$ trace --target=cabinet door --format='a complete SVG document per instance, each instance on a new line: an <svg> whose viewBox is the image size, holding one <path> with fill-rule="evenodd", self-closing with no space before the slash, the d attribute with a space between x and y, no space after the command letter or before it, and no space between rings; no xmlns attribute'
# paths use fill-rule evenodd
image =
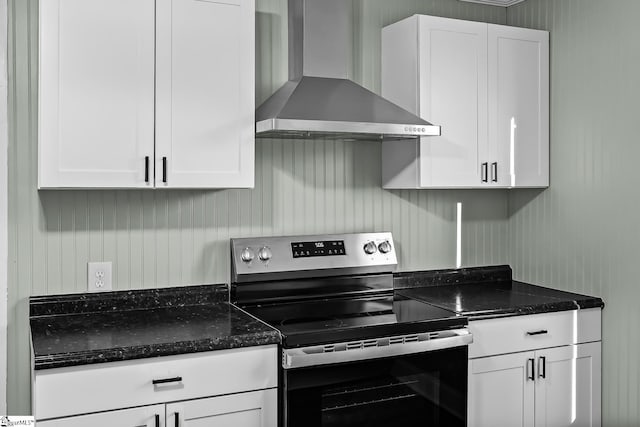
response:
<svg viewBox="0 0 640 427"><path fill-rule="evenodd" d="M473 427L534 427L534 382L531 378L532 374L532 363L528 360L534 360L535 352L524 352L507 355L503 355L469 360L469 387L468 426Z"/></svg>
<svg viewBox="0 0 640 427"><path fill-rule="evenodd" d="M564 427L569 426L592 427L600 427L601 421L601 342L596 342L541 350L536 352L538 367L536 382L535 427Z"/></svg>
<svg viewBox="0 0 640 427"><path fill-rule="evenodd" d="M200 399L168 404L166 410L166 420L167 426L186 427L226 427L231 426L254 427L277 427L277 390L273 388L264 390L203 399Z"/></svg>
<svg viewBox="0 0 640 427"><path fill-rule="evenodd" d="M493 148L494 154L490 163L496 163L497 181L494 185L505 187L547 187L549 183L549 37L546 31L503 26L489 24L488 29L488 45L489 143Z"/></svg>
<svg viewBox="0 0 640 427"><path fill-rule="evenodd" d="M420 117L441 126L442 132L441 137L424 137L420 143L420 183L422 187L477 187L481 185L482 163L490 161L487 157L487 24L483 23L425 16L420 16L419 27L419 53L420 75L419 79Z"/></svg>
<svg viewBox="0 0 640 427"><path fill-rule="evenodd" d="M149 167L153 169L154 133L154 33L155 0L48 0L39 2L39 177L39 188L129 188L153 186L152 179L145 181L145 157L149 155ZM153 178L153 171L149 170L149 177Z"/></svg>
<svg viewBox="0 0 640 427"><path fill-rule="evenodd" d="M213 188L254 187L254 84L254 0L157 0L156 149L156 188Z"/></svg>
<svg viewBox="0 0 640 427"><path fill-rule="evenodd" d="M87 415L68 417L47 421L38 421L37 424L40 427L112 427L116 426L121 427L164 427L165 413L165 405L156 405L130 409L104 412Z"/></svg>

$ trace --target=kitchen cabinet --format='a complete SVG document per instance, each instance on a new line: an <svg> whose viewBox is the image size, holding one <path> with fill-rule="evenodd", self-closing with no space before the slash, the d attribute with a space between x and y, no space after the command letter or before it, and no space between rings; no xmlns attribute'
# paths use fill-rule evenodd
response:
<svg viewBox="0 0 640 427"><path fill-rule="evenodd" d="M40 370L34 371L32 388L33 392L32 406L38 425L53 427L65 425L128 426L197 426L204 421L213 426L241 425L251 427L277 427L277 346L269 345L156 358Z"/></svg>
<svg viewBox="0 0 640 427"><path fill-rule="evenodd" d="M211 398L190 400L162 405L156 405L130 409L103 412L95 414L66 417L37 423L41 427L84 427L88 426L103 427L113 426L128 427L198 426L205 422L207 426L216 427L236 426L249 427L276 427L277 421L277 393L276 389L241 393Z"/></svg>
<svg viewBox="0 0 640 427"><path fill-rule="evenodd" d="M246 393L168 404L166 408L166 426L172 426L195 427L205 425L212 427L240 426L245 427L276 427L277 421L277 393L275 389Z"/></svg>
<svg viewBox="0 0 640 427"><path fill-rule="evenodd" d="M488 321L471 321L469 327L472 333L477 332L470 350L468 416L469 426L479 427L488 426L557 427L574 425L579 426L601 426L601 359L600 308L586 310L590 313L566 312L524 316L514 319L492 319ZM503 348L492 351L491 347L480 343L483 336L494 333L501 327L504 333L501 337ZM521 340L510 340L511 336L519 336ZM569 324L564 320L573 320ZM476 343L482 344L473 348Z"/></svg>
<svg viewBox="0 0 640 427"><path fill-rule="evenodd" d="M422 15L416 15L382 29L382 96L429 121L442 126L442 136L412 140L383 142L383 187L388 188L496 188L547 187L549 178L549 130L548 113L549 95L548 32Z"/></svg>
<svg viewBox="0 0 640 427"><path fill-rule="evenodd" d="M39 188L216 188L253 187L254 174L254 2L250 0L53 0L40 3L39 90Z"/></svg>
<svg viewBox="0 0 640 427"><path fill-rule="evenodd" d="M95 414L67 417L46 421L38 421L38 427L84 427L91 426L100 427L104 426L135 427L159 427L163 425L165 410L165 405L153 405L139 408L121 410L104 412Z"/></svg>

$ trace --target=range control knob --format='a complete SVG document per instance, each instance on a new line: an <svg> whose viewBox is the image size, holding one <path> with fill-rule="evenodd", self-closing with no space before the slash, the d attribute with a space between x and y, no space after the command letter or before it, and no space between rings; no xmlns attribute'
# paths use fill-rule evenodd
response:
<svg viewBox="0 0 640 427"><path fill-rule="evenodd" d="M267 246L263 247L259 250L258 255L259 259L266 262L272 258L272 253L271 251Z"/></svg>
<svg viewBox="0 0 640 427"><path fill-rule="evenodd" d="M384 241L378 245L378 249L381 253L385 254L389 253L392 249L392 248L391 244L387 241Z"/></svg>
<svg viewBox="0 0 640 427"><path fill-rule="evenodd" d="M369 255L373 254L377 251L377 247L375 243L372 241L368 241L364 246L364 252Z"/></svg>
<svg viewBox="0 0 640 427"><path fill-rule="evenodd" d="M242 261L246 263L250 263L254 258L255 257L254 253L249 247L243 249L241 253L241 257Z"/></svg>

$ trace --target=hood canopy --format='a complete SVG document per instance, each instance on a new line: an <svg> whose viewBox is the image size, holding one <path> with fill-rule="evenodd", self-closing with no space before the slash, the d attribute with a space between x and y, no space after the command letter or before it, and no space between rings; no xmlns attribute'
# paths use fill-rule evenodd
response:
<svg viewBox="0 0 640 427"><path fill-rule="evenodd" d="M352 3L348 0L289 0L289 80L256 110L256 137L301 138L318 136L336 139L360 139L375 140L408 139L424 136L440 136L440 127L433 125L391 102L358 85L347 78L348 64L351 59L352 33Z"/></svg>

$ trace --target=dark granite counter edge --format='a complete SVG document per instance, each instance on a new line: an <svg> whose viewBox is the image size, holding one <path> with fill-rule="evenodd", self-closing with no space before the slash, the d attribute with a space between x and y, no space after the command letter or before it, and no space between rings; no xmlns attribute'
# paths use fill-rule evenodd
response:
<svg viewBox="0 0 640 427"><path fill-rule="evenodd" d="M403 272L394 273L394 289L404 289L418 287L423 287L447 285L452 284L458 284L509 282L512 280L512 271L510 265L496 265L498 266L475 267L456 269L434 270L425 271Z"/></svg>
<svg viewBox="0 0 640 427"><path fill-rule="evenodd" d="M259 333L229 336L216 339L201 340L196 342L189 341L120 348L101 349L92 351L49 355L34 358L34 369L39 370L65 367L97 364L111 362L133 360L175 355L199 353L203 352L274 344L278 344L282 341L280 335L275 329Z"/></svg>
<svg viewBox="0 0 640 427"><path fill-rule="evenodd" d="M96 312L106 312L148 309L163 307L185 306L211 304L222 302L228 302L228 286L224 284L214 284L210 285L197 285L151 289L141 289L92 293L34 296L29 298L30 317L56 315L80 314Z"/></svg>
<svg viewBox="0 0 640 427"><path fill-rule="evenodd" d="M604 307L604 303L600 298L592 297L594 298L577 301L565 301L548 304L540 304L531 306L481 311L475 312L464 312L463 315L468 317L470 321L477 320L482 320L494 318L515 317L515 316L539 314L566 311L587 309Z"/></svg>

